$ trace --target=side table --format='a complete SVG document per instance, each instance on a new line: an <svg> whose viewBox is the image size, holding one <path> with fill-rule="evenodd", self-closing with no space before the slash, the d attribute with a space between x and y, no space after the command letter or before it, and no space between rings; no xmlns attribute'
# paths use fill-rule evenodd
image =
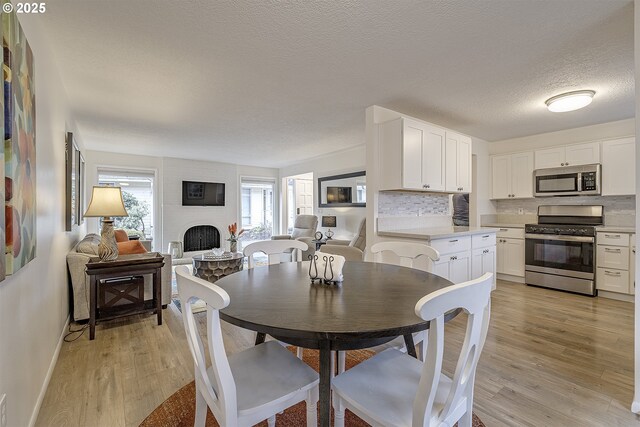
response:
<svg viewBox="0 0 640 427"><path fill-rule="evenodd" d="M242 253L234 252L229 254L227 252L227 257L214 257L206 254L194 256L193 259L193 275L213 283L223 277L243 269L244 257Z"/></svg>
<svg viewBox="0 0 640 427"><path fill-rule="evenodd" d="M147 301L137 310L131 310L119 315L108 316L108 319L143 313L156 313L158 325L162 325L161 269L164 265L164 258L158 253L153 252L144 254L122 255L113 261L102 261L97 257L91 258L86 265L86 273L90 279L90 340L95 339L95 327L97 320L107 320L107 318L98 319L99 310L97 306L98 288L104 279L110 279L149 274L153 274L153 300Z"/></svg>

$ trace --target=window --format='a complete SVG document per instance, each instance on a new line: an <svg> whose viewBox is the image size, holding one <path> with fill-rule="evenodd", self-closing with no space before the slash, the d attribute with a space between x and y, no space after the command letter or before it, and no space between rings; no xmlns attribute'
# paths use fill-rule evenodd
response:
<svg viewBox="0 0 640 427"><path fill-rule="evenodd" d="M129 216L114 218L114 226L117 228L125 229L129 235L137 235L143 239L152 239L154 228L154 186L155 174L151 172L132 171L113 169L101 169L98 170L98 181L99 185L105 185L121 187L125 206Z"/></svg>
<svg viewBox="0 0 640 427"><path fill-rule="evenodd" d="M275 200L275 181L255 178L241 178L241 227L245 230L244 234L240 237L243 242L247 244L253 241L266 240L270 239L273 233L273 228L275 220L274 212Z"/></svg>

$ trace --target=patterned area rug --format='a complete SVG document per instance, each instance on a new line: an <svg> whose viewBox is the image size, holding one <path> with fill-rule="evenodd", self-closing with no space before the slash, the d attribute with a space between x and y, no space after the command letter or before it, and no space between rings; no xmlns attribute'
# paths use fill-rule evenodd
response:
<svg viewBox="0 0 640 427"><path fill-rule="evenodd" d="M139 427L190 427L194 425L195 415L195 382L193 381L180 389L159 406L141 423ZM277 415L276 420L276 426L287 426L296 427L306 425L306 405L304 401L294 406ZM372 350L356 350L347 352L346 365L348 369L369 358L375 354ZM319 370L318 351L305 349L303 357L304 361L317 371ZM364 427L369 425L347 410L345 417L345 426L350 427ZM219 427L210 410L208 410L206 423L206 427ZM473 418L473 427L486 427L474 413ZM266 421L257 425L263 427L267 426Z"/></svg>

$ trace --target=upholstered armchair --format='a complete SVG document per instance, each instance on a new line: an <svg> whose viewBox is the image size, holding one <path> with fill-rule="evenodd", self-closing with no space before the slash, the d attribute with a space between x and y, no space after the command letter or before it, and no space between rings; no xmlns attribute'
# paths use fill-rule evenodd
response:
<svg viewBox="0 0 640 427"><path fill-rule="evenodd" d="M357 233L352 240L343 240L335 239L327 240L326 244L321 247L321 252L344 256L347 261L364 261L364 254L366 247L366 219L362 219Z"/></svg>
<svg viewBox="0 0 640 427"><path fill-rule="evenodd" d="M309 255L315 253L315 244L311 241L315 239L315 234L318 224L318 218L314 215L298 215L295 220L293 231L291 235L275 235L270 239L275 240L294 239L299 240L307 244L309 248L307 251L303 251L302 256L302 260L307 260Z"/></svg>

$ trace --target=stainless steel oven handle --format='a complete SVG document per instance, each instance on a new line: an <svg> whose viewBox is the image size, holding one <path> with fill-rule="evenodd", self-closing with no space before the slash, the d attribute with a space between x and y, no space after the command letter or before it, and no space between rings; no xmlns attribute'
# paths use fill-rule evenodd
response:
<svg viewBox="0 0 640 427"><path fill-rule="evenodd" d="M566 241L573 242L588 242L593 243L595 239L593 237L579 236L557 235L535 234L525 234L525 238L529 239L546 240Z"/></svg>

